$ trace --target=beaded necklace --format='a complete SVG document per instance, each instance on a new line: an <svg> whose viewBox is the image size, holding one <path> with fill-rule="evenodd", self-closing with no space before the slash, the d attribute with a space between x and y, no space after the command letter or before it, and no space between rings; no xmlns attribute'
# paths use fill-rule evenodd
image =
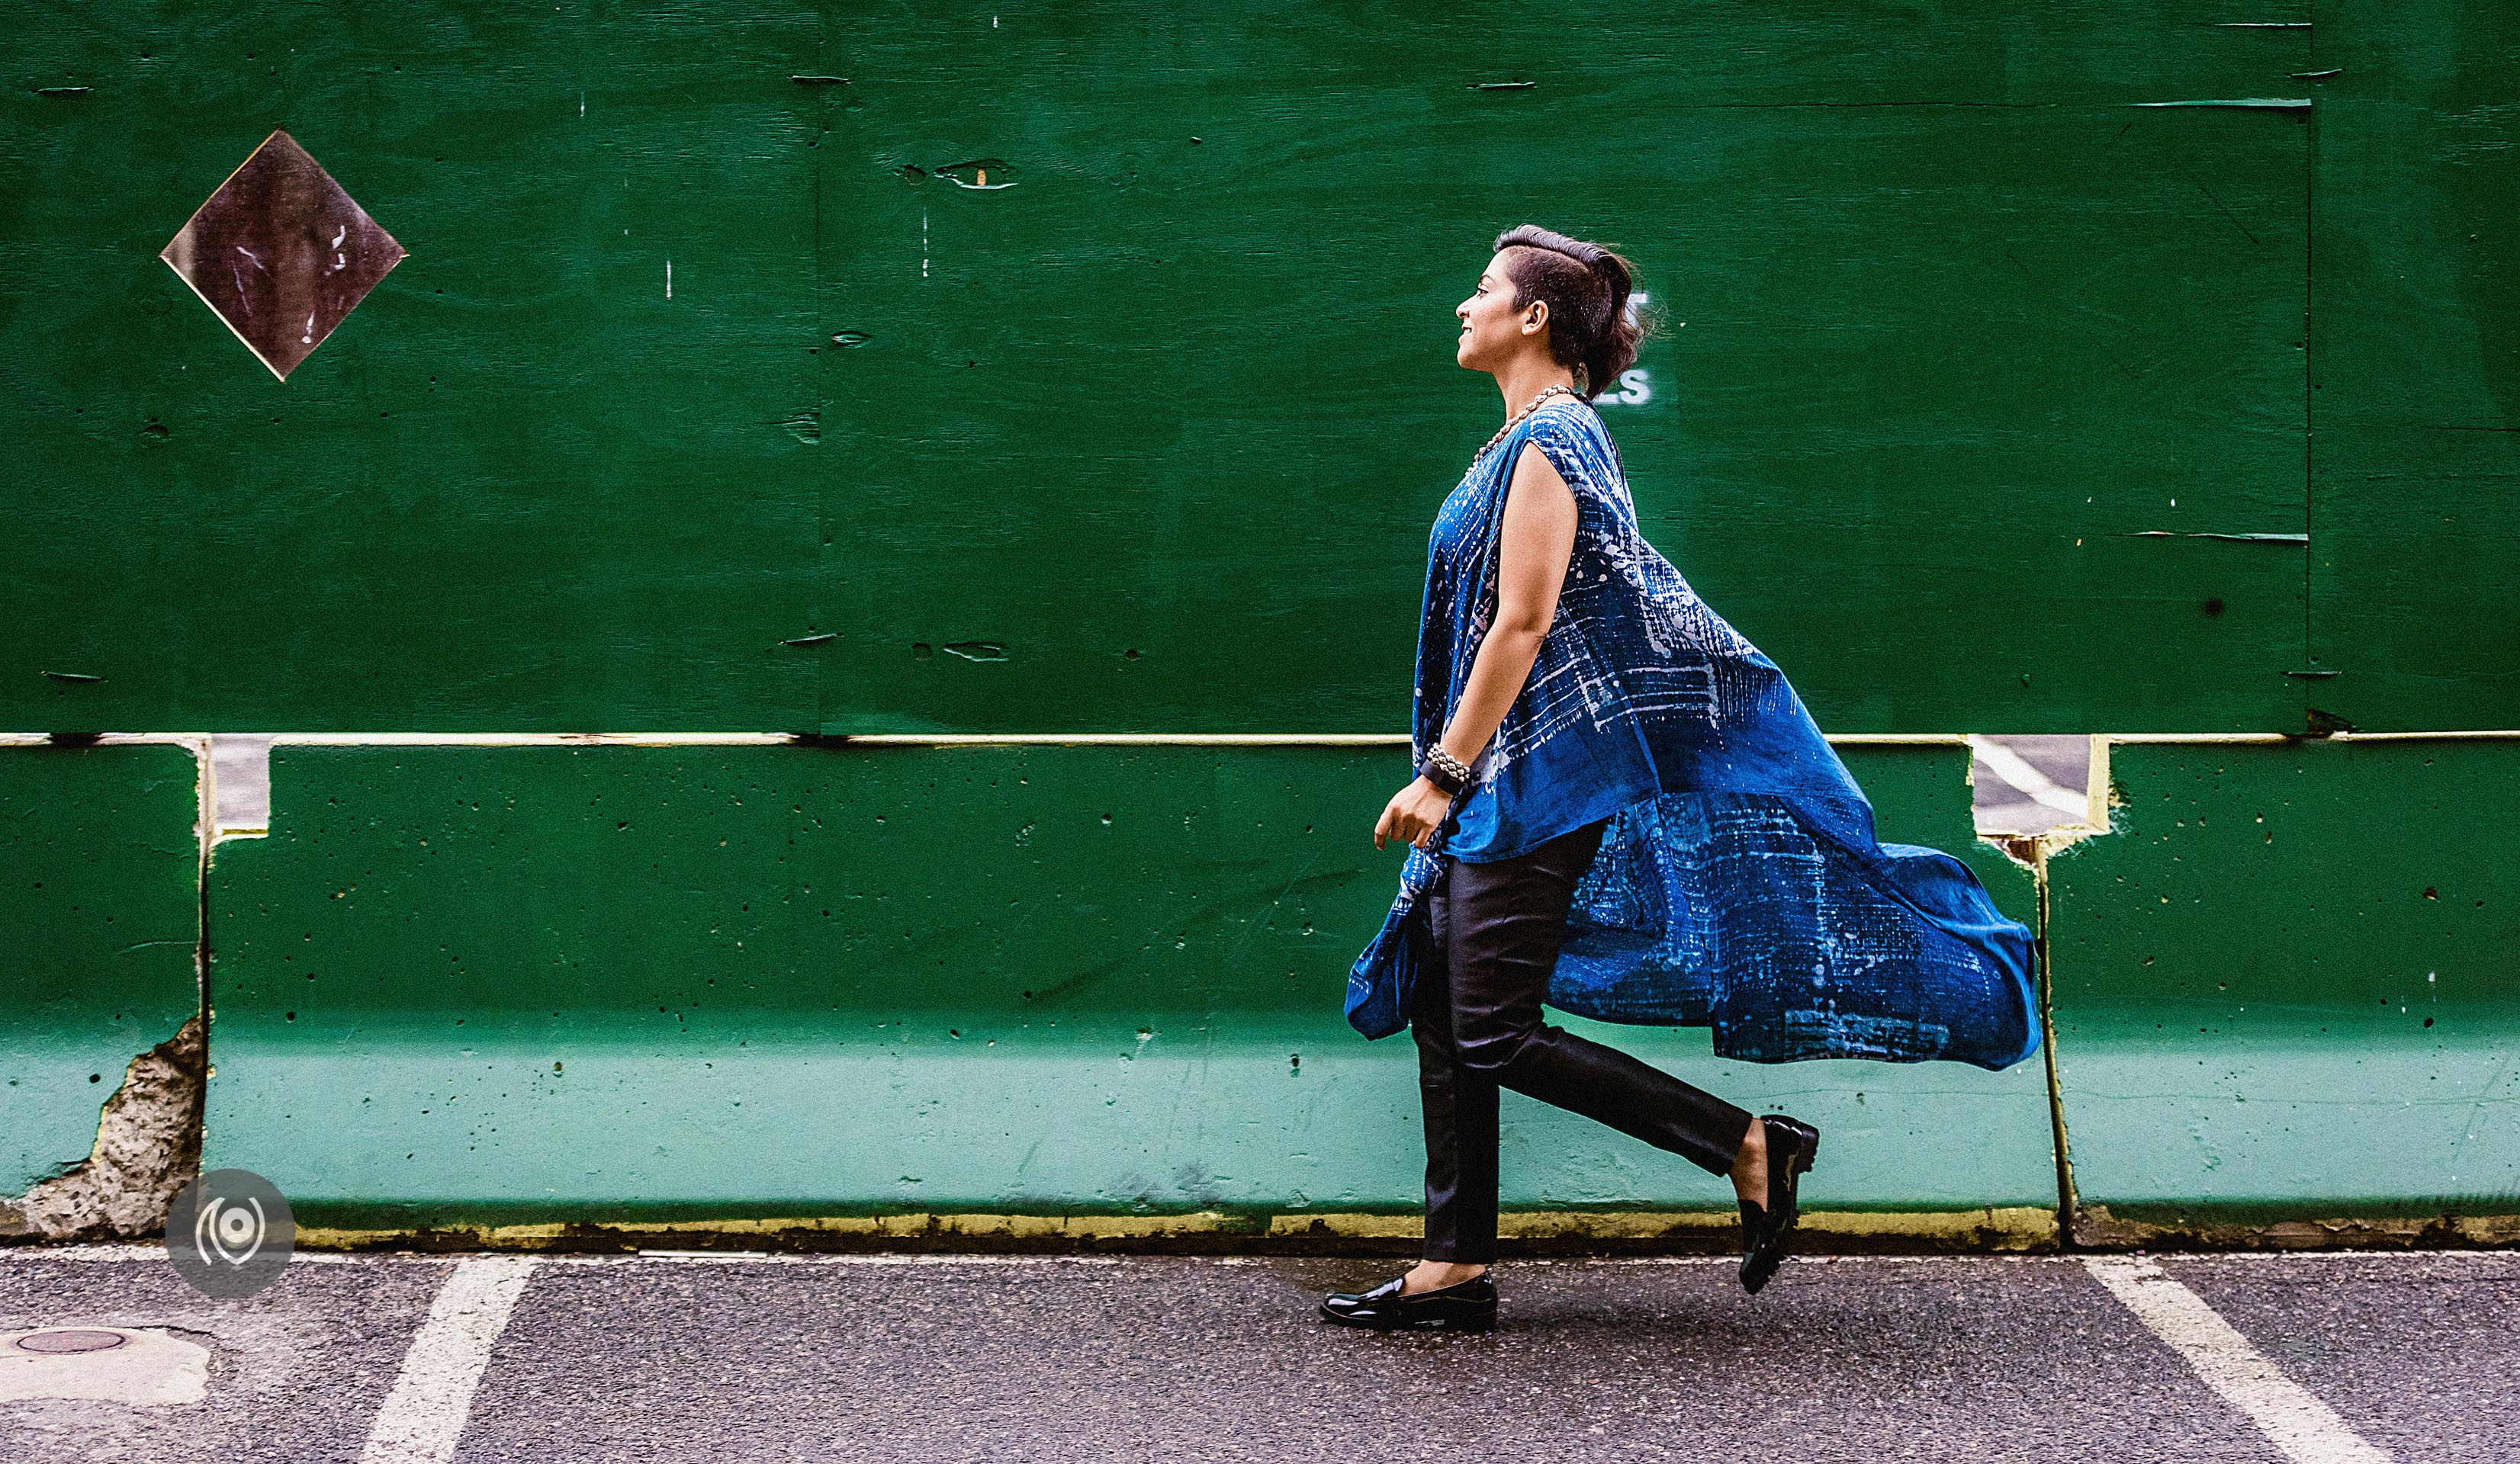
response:
<svg viewBox="0 0 2520 1464"><path fill-rule="evenodd" d="M1562 394L1580 399L1570 385L1552 383L1540 391L1521 411L1513 416L1473 457L1474 463L1496 447L1519 423L1552 395Z"/></svg>

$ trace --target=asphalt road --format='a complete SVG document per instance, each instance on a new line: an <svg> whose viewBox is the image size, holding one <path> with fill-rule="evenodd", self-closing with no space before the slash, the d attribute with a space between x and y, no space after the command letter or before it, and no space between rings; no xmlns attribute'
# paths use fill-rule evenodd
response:
<svg viewBox="0 0 2520 1464"><path fill-rule="evenodd" d="M1505 1322L1488 1336L1374 1335L1319 1324L1317 1295L1376 1280L1386 1263L1324 1259L1026 1258L299 1258L273 1288L242 1302L204 1299L144 1248L0 1251L0 1332L78 1327L191 1343L203 1360L197 1401L41 1397L0 1401L0 1454L12 1460L987 1461L1467 1459L2514 1461L2520 1449L2520 1254L2221 1256L2129 1261L1972 1258L1795 1260L1759 1298L1744 1296L1721 1261L1516 1261L1504 1267ZM111 1351L41 1359L57 1381ZM0 1356L0 1397L29 1373Z"/></svg>

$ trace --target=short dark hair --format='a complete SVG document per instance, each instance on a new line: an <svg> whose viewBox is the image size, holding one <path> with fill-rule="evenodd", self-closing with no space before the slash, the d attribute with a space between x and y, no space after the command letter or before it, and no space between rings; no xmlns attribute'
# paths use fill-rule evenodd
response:
<svg viewBox="0 0 2520 1464"><path fill-rule="evenodd" d="M1516 250L1506 262L1506 272L1514 285L1517 310L1541 300L1549 305L1549 347L1552 360L1582 375L1587 402L1598 394L1635 363L1644 328L1628 317L1635 269L1625 257L1605 246L1527 224L1498 235L1494 251Z"/></svg>

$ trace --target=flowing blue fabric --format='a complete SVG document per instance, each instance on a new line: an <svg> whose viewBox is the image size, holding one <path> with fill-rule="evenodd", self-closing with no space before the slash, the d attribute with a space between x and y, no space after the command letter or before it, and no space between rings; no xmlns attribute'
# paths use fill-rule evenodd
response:
<svg viewBox="0 0 2520 1464"><path fill-rule="evenodd" d="M1529 678L1438 833L1438 852L1470 864L1508 859L1598 820L1609 820L1597 859L1580 882L1547 1001L1562 1010L1619 1023L1711 1026L1718 1055L1766 1063L1843 1056L1905 1062L1947 1058L2001 1070L2036 1052L2030 930L2000 913L1968 866L1940 850L1876 841L1870 806L1778 667L1706 605L1642 535L1614 442L1591 406L1561 399L1541 407L1475 461L1439 511L1430 542L1412 732L1420 755L1448 725L1496 604L1496 550L1510 472L1526 442L1538 445L1576 496L1579 533L1552 622ZM1440 869L1438 858L1411 848L1390 915L1351 969L1346 1014L1368 1038L1400 1032L1431 936L1420 898Z"/></svg>

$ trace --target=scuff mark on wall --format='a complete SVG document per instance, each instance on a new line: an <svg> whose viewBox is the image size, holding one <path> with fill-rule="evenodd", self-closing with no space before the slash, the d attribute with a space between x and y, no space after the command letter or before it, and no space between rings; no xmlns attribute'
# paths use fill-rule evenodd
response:
<svg viewBox="0 0 2520 1464"><path fill-rule="evenodd" d="M133 1238L160 1232L170 1201L200 1170L205 1045L202 1019L190 1017L175 1036L129 1062L123 1083L102 1108L96 1141L89 1158L59 1176L37 1184L18 1200L0 1200L0 1235L53 1240Z"/></svg>

